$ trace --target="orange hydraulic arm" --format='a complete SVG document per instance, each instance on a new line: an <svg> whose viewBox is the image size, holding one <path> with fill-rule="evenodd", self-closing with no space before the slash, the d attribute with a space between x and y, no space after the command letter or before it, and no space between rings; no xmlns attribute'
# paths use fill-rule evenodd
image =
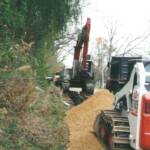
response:
<svg viewBox="0 0 150 150"><path fill-rule="evenodd" d="M90 32L91 22L90 18L87 18L87 21L85 25L82 29L82 32L78 35L78 39L75 47L74 58L74 60L79 60L82 47L83 44L83 54L82 65L82 69L85 69L86 67L86 63L88 51L89 35Z"/></svg>

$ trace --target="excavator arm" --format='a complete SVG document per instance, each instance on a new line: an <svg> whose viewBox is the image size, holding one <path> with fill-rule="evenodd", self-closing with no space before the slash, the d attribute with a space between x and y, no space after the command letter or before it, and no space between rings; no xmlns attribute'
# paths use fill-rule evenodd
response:
<svg viewBox="0 0 150 150"><path fill-rule="evenodd" d="M73 72L73 76L75 76L76 75L80 64L79 62L81 55L80 57L82 49L83 46L83 54L81 68L83 71L86 67L86 63L88 51L89 35L90 32L91 22L90 18L87 18L87 21L85 25L82 29L81 33L78 36L77 42L74 50L74 61L73 68L74 66Z"/></svg>

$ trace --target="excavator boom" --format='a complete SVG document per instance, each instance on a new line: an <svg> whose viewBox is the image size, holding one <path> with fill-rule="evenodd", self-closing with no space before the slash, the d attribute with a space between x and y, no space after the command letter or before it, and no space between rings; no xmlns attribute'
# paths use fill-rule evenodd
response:
<svg viewBox="0 0 150 150"><path fill-rule="evenodd" d="M75 78L75 75L76 77L79 71L80 65L81 67L81 69L84 70L86 69L86 63L88 51L89 37L91 25L91 21L90 18L87 18L87 22L86 23L82 29L81 33L79 33L78 37L74 51L73 67L73 78ZM83 54L82 61L81 65L79 61L80 61L82 49L83 49Z"/></svg>

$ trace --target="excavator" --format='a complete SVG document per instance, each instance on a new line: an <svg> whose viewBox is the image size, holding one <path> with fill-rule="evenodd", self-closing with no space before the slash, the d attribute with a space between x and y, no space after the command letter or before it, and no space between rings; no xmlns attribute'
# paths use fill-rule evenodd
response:
<svg viewBox="0 0 150 150"><path fill-rule="evenodd" d="M142 58L134 57L113 57L111 63L110 67L109 85L106 86L112 90L110 91L116 94L114 96L112 108L106 110L102 110L97 116L93 126L94 131L98 139L99 139L106 145L108 150L127 150L131 149L140 150L150 150L150 60L146 60Z"/></svg>
<svg viewBox="0 0 150 150"><path fill-rule="evenodd" d="M95 81L94 80L94 65L90 55L88 55L89 36L90 32L91 25L91 21L88 17L86 23L82 29L81 33L79 33L78 38L76 44L74 48L74 52L73 65L72 69L65 70L64 72L68 74L64 74L63 90L64 92L71 91L76 91L83 92L87 95L92 95L94 92ZM66 77L68 78L65 78Z"/></svg>

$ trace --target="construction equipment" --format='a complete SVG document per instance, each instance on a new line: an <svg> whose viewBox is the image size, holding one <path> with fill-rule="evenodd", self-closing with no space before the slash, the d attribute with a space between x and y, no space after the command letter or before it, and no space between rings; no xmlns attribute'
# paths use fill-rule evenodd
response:
<svg viewBox="0 0 150 150"><path fill-rule="evenodd" d="M56 86L61 86L62 79L61 75L62 77L61 73L62 75L62 71L58 71L58 73L57 71L53 77L53 81Z"/></svg>
<svg viewBox="0 0 150 150"><path fill-rule="evenodd" d="M106 88L108 89L115 94L117 92L126 84L129 79L130 74L132 70L132 66L133 67L131 63L133 62L134 63L133 59L134 60L140 60L143 58L139 57L112 57L111 63L108 63L108 77L106 83ZM130 65L129 63L130 60Z"/></svg>
<svg viewBox="0 0 150 150"><path fill-rule="evenodd" d="M130 149L143 150L150 150L150 91L150 61L135 57L128 58L122 57L113 57L112 59L110 76L115 75L119 80L115 82L111 82L111 90L116 93L114 97L113 105L112 109L104 110L97 116L93 127L97 137L103 141L107 145L108 145L107 149L112 150L126 150ZM114 87L117 85L117 88Z"/></svg>
<svg viewBox="0 0 150 150"><path fill-rule="evenodd" d="M66 67L63 71L63 80L62 85L63 93L68 93L70 85L71 77L72 73L72 69L71 68L67 68L66 70Z"/></svg>
<svg viewBox="0 0 150 150"><path fill-rule="evenodd" d="M89 36L91 23L90 18L87 18L87 21L85 25L82 29L81 33L78 35L78 39L75 47L74 50L73 66L71 70L68 72L69 80L64 80L63 85L64 88L62 89L65 91L77 91L81 92L81 91L89 95L93 94L94 90L94 66L92 61L90 55L88 55L88 50Z"/></svg>

